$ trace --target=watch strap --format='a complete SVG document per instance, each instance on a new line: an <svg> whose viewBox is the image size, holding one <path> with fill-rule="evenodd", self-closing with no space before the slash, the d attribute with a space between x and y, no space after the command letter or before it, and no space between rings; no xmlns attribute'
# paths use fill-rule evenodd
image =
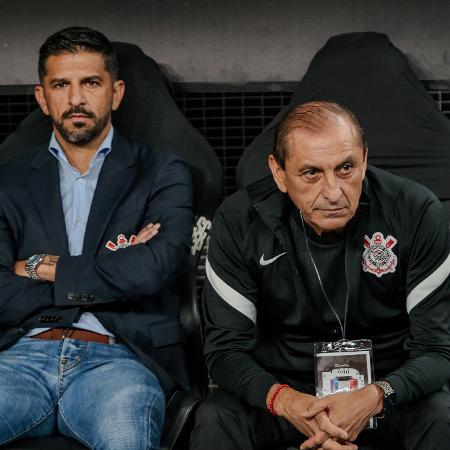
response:
<svg viewBox="0 0 450 450"><path fill-rule="evenodd" d="M374 384L378 385L382 389L384 393L384 397L388 397L394 394L395 394L395 392L390 383L384 380L379 380L381 381L374 381Z"/></svg>
<svg viewBox="0 0 450 450"><path fill-rule="evenodd" d="M36 254L27 259L25 266L25 269L29 276L34 280L41 280L41 279L37 273L37 269L42 262L46 254Z"/></svg>
<svg viewBox="0 0 450 450"><path fill-rule="evenodd" d="M377 385L383 390L384 394L383 410L377 416L378 419L382 419L386 417L389 413L395 404L396 395L395 391L389 382L382 380L374 381L373 384Z"/></svg>

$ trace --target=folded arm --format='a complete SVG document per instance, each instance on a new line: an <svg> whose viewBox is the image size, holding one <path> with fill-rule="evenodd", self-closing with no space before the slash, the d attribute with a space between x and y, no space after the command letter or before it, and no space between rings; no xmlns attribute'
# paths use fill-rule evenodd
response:
<svg viewBox="0 0 450 450"><path fill-rule="evenodd" d="M20 211L14 199L14 191L4 190L1 194L8 205L7 209L0 203L0 287L2 294L0 298L0 325L16 326L46 309L58 307L63 311L69 306L75 312L77 307L112 302L125 302L131 299L149 297L163 288L174 274L188 248L192 231L192 188L189 170L177 157L163 163L154 178L152 187L144 203L141 226L151 223L162 225L155 235L155 228L143 229L138 244L112 252L104 251L97 254L86 254L78 256L51 255L40 268L38 273L45 281L36 281L25 276L25 262L16 258L17 253L28 257L35 253L46 253L46 247L28 254L27 248L21 247L22 235L30 231L21 228L20 215L26 212Z"/></svg>
<svg viewBox="0 0 450 450"><path fill-rule="evenodd" d="M36 268L36 272L41 281L55 282L56 270L57 264L60 257L56 255L45 255L40 265ZM144 244L157 234L160 227L159 223L155 224L151 223L143 227L138 234L132 245ZM27 260L20 260L15 262L14 269L15 274L21 276L30 278L30 276L26 269Z"/></svg>

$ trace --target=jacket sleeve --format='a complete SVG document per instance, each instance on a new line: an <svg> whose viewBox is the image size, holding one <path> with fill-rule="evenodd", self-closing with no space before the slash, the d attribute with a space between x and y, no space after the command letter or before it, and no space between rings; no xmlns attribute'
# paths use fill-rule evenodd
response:
<svg viewBox="0 0 450 450"><path fill-rule="evenodd" d="M192 188L189 170L182 161L176 158L166 159L157 172L153 187L147 199L142 226L147 225L156 214L161 225L159 233L144 244L139 244L113 252L101 254L61 257L58 263L54 288L55 305L86 305L86 301L94 304L129 300L138 297L148 297L160 291L174 274L182 258L186 253L192 232L193 217L192 212Z"/></svg>
<svg viewBox="0 0 450 450"><path fill-rule="evenodd" d="M413 401L441 388L450 378L450 294L449 279L450 265L448 224L445 212L441 204L436 200L428 204L421 218L416 218L418 225L413 236L406 277L407 310L409 315L410 329L410 336L406 343L406 348L409 352L409 359L401 366L386 377L397 393L397 403Z"/></svg>
<svg viewBox="0 0 450 450"><path fill-rule="evenodd" d="M51 308L54 304L53 289L53 283L48 283L38 282L25 277L19 276L14 273L13 268L16 258L14 243L16 239L13 234L0 200L0 310L0 326L20 326L26 319L35 315L46 308Z"/></svg>
<svg viewBox="0 0 450 450"><path fill-rule="evenodd" d="M238 219L231 209L225 206L220 208L214 220L206 265L206 273L207 277L204 294L204 311L206 330L205 352L207 364L213 380L223 388L244 400L250 405L266 408L266 396L271 385L277 383L277 379L262 368L251 354L256 346L258 337L257 324L257 285L245 265L242 253L245 242L245 231L242 227L242 220Z"/></svg>

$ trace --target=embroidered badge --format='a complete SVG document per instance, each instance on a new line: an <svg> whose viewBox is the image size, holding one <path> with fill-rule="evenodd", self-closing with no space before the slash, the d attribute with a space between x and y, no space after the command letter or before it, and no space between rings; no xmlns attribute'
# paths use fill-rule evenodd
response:
<svg viewBox="0 0 450 450"><path fill-rule="evenodd" d="M134 244L136 237L135 235L131 235L129 239L126 238L124 234L119 234L117 238L117 243L113 243L113 242L109 240L105 245L105 247L112 251L115 251L119 249L126 248Z"/></svg>
<svg viewBox="0 0 450 450"><path fill-rule="evenodd" d="M393 236L389 235L385 239L383 234L379 232L375 232L371 239L366 235L364 241L364 246L365 248L362 259L362 267L365 272L369 272L379 277L391 272L394 273L397 265L397 256L393 253L392 248L396 245L397 241Z"/></svg>

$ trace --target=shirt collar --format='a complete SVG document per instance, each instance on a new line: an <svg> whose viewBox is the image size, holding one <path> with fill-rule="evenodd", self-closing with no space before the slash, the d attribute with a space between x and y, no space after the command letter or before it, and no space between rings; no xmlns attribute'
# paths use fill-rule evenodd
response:
<svg viewBox="0 0 450 450"><path fill-rule="evenodd" d="M112 125L111 128L92 159L96 158L100 154L104 155L105 157L111 152L113 136L114 136L114 129ZM57 140L54 131L52 133L48 149L53 156L57 158L61 158L67 162L66 156L62 148Z"/></svg>

